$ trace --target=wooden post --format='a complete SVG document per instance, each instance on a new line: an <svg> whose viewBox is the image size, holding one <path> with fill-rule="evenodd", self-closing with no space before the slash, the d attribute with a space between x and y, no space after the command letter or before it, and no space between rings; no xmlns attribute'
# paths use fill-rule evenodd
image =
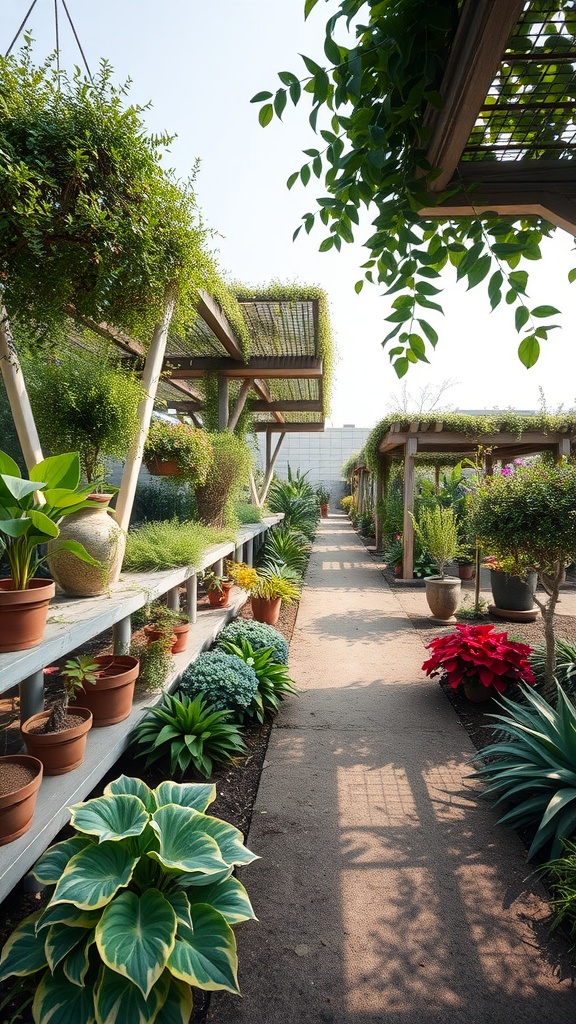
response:
<svg viewBox="0 0 576 1024"><path fill-rule="evenodd" d="M487 477L493 475L494 458L492 454L485 454L485 473Z"/></svg>
<svg viewBox="0 0 576 1024"><path fill-rule="evenodd" d="M197 575L195 571L186 581L186 610L192 624L197 623Z"/></svg>
<svg viewBox="0 0 576 1024"><path fill-rule="evenodd" d="M403 532L403 579L413 579L414 533L411 515L414 508L415 460L417 449L417 438L409 438L405 445L404 468L404 509Z"/></svg>
<svg viewBox="0 0 576 1024"><path fill-rule="evenodd" d="M249 475L249 480L252 502L255 506L259 508L261 504L257 489L256 483L253 470L251 468Z"/></svg>
<svg viewBox="0 0 576 1024"><path fill-rule="evenodd" d="M116 508L116 520L125 534L128 528L141 465L145 440L148 432L165 353L168 331L175 305L176 295L175 288L167 289L163 319L156 327L145 362L142 378L144 396L138 408L139 432L127 456L120 487Z"/></svg>
<svg viewBox="0 0 576 1024"><path fill-rule="evenodd" d="M227 429L231 432L235 429L246 402L246 400L254 382L249 378L242 382L241 388L236 401L234 409L230 415L227 425Z"/></svg>
<svg viewBox="0 0 576 1024"><path fill-rule="evenodd" d="M556 456L556 461L557 465L561 465L563 461L564 457L568 457L570 455L571 451L570 439L566 437L559 440L557 445Z"/></svg>
<svg viewBox="0 0 576 1024"><path fill-rule="evenodd" d="M438 496L440 492L440 466L437 464L434 469L435 479L435 491Z"/></svg>
<svg viewBox="0 0 576 1024"><path fill-rule="evenodd" d="M264 505L266 500L267 496L272 480L275 463L285 436L285 432L283 430L279 436L277 443L270 457L269 463L261 493L259 497L260 505ZM267 447L268 445L268 439L271 435L270 431L267 431Z"/></svg>
<svg viewBox="0 0 576 1024"><path fill-rule="evenodd" d="M376 508L375 512L376 532L376 551L383 551L383 519L382 512L378 510L380 504L386 500L388 491L390 472L390 458L387 454L379 457L376 481Z"/></svg>
<svg viewBox="0 0 576 1024"><path fill-rule="evenodd" d="M5 387L20 445L28 470L44 459L30 403L16 349L9 325L5 308L0 305L0 365Z"/></svg>
<svg viewBox="0 0 576 1024"><path fill-rule="evenodd" d="M228 428L229 410L228 378L222 375L218 375L218 431L224 431Z"/></svg>

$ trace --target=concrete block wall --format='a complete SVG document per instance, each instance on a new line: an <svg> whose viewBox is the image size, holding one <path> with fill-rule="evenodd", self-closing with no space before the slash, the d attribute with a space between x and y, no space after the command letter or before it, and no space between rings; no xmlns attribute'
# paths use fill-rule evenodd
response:
<svg viewBox="0 0 576 1024"><path fill-rule="evenodd" d="M275 465L275 473L282 479L287 478L288 464L294 473L299 469L301 473L308 472L308 479L313 485L324 484L331 492L331 506L336 508L341 498L346 492L345 484L341 477L341 468L351 455L363 447L372 428L366 427L345 426L341 428L327 428L323 433L302 433L286 434ZM265 443L260 440L260 465L264 467L265 451Z"/></svg>

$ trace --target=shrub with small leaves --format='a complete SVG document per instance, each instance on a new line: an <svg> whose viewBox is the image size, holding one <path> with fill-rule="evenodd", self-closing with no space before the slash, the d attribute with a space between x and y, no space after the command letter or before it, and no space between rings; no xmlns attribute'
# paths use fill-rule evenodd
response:
<svg viewBox="0 0 576 1024"><path fill-rule="evenodd" d="M169 761L171 774L181 777L191 766L207 779L211 776L214 764L226 762L245 752L246 748L238 726L231 722L232 712L225 710L216 710L207 703L199 693L193 700L183 693L174 695L166 694L162 705L150 709L143 721L138 724L132 734L132 742L136 745L135 757L146 757L145 768L158 761Z"/></svg>
<svg viewBox="0 0 576 1024"><path fill-rule="evenodd" d="M221 650L201 654L183 673L181 683L183 692L192 697L201 694L215 710L229 710L241 714L251 703L258 689L258 679L253 669L237 656L226 654Z"/></svg>
<svg viewBox="0 0 576 1024"><path fill-rule="evenodd" d="M288 665L288 644L282 634L272 626L247 619L237 619L226 626L219 634L214 646L216 650L221 649L226 642L237 644L243 639L247 640L255 651L267 647L271 647L273 651L274 662Z"/></svg>

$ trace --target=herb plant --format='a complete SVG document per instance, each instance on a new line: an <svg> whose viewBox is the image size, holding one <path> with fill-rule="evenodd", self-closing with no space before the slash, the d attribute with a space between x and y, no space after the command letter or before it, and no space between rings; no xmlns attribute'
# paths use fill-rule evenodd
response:
<svg viewBox="0 0 576 1024"><path fill-rule="evenodd" d="M122 776L107 786L104 795L70 808L74 836L48 849L32 870L35 878L49 888L48 904L22 921L5 944L0 965L0 981L14 975L34 976L36 986L33 1013L36 1024L62 1019L79 1024L137 1024L188 1020L192 1007L191 985L206 990L227 990L238 994L236 942L230 925L255 918L244 887L231 875L235 866L250 864L255 857L244 845L240 831L204 812L215 797L215 786L166 782L151 791L141 780Z"/></svg>

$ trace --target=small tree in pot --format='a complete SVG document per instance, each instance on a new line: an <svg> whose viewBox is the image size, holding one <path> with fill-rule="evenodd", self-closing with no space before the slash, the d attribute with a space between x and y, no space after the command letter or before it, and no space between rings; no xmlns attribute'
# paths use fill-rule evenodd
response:
<svg viewBox="0 0 576 1024"><path fill-rule="evenodd" d="M473 500L473 521L476 532L483 544L501 561L505 560L515 574L523 578L530 572L537 572L546 592L545 598L535 594L533 599L540 609L544 623L546 650L545 678L547 687L554 686L555 650L554 615L565 568L576 556L576 467L567 465L551 466L541 461L530 466L521 466L511 473L486 478Z"/></svg>
<svg viewBox="0 0 576 1024"><path fill-rule="evenodd" d="M427 599L434 618L442 622L454 622L454 613L458 605L461 586L460 579L446 576L446 565L455 558L459 551L459 540L457 519L452 507L444 508L439 505L431 507L423 507L417 520L413 517L415 535L423 550L429 554L437 567L439 575L435 577L428 577L425 582Z"/></svg>

